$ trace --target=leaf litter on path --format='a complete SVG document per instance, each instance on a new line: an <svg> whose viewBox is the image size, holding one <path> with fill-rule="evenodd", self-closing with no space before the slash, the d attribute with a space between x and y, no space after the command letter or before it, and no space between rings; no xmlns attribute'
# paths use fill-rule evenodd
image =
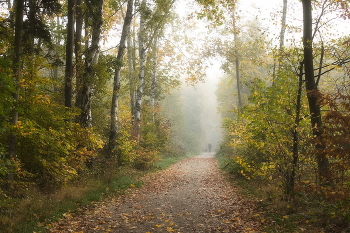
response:
<svg viewBox="0 0 350 233"><path fill-rule="evenodd" d="M254 204L240 197L236 189L232 184L228 183L218 169L216 160L211 153L205 153L196 157L185 159L169 167L168 169L150 174L142 178L145 186L137 189L131 189L121 197L96 203L94 207L77 214L73 217L65 218L54 224L48 232L54 233L63 232L119 232L128 233L179 232L183 233L192 232L261 232L259 222L254 211Z"/></svg>

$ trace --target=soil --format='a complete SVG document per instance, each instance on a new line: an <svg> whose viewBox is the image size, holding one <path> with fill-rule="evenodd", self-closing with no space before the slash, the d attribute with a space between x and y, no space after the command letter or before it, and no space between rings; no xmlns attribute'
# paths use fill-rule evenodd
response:
<svg viewBox="0 0 350 233"><path fill-rule="evenodd" d="M74 216L67 214L65 218L53 225L49 232L53 233L62 232L121 232L125 233L170 232L260 232L258 216L254 211L254 205L238 194L237 188L227 181L223 175L218 169L217 163L212 153L205 153L195 157L182 160L166 169L143 177L144 185L140 188L132 188L124 195L118 198L97 203L94 208L85 211Z"/></svg>

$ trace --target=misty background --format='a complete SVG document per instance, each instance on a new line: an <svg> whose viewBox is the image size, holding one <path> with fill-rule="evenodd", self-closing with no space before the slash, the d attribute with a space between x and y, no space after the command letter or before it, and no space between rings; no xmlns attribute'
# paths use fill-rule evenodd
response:
<svg viewBox="0 0 350 233"><path fill-rule="evenodd" d="M174 143L182 145L183 149L193 153L198 153L205 152L208 148L208 144L212 143L212 152L216 150L220 147L220 142L222 138L221 121L221 117L218 111L218 104L216 94L218 84L221 78L225 74L220 70L220 66L218 62L213 61L212 65L207 70L205 79L195 84L196 85L188 84L182 76L182 87L173 91L165 97L163 105L164 106L163 113L172 125L171 132L171 137Z"/></svg>

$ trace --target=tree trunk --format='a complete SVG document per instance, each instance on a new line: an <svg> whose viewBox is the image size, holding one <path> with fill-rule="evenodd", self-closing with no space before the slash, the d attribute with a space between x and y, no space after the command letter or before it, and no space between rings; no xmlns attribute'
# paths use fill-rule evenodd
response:
<svg viewBox="0 0 350 233"><path fill-rule="evenodd" d="M58 65L55 65L53 72L53 78L54 80L58 80ZM53 89L56 94L58 91L58 86L55 82L55 84L53 84ZM60 16L57 16L56 20L57 22L57 28L61 27L60 26ZM55 43L58 48L59 45L59 37L57 36ZM58 51L55 51L55 57L58 58L59 56Z"/></svg>
<svg viewBox="0 0 350 233"><path fill-rule="evenodd" d="M72 106L72 91L73 69L73 54L74 32L74 16L75 0L68 0L68 15L67 32L66 53L66 60L65 81L65 107L71 108Z"/></svg>
<svg viewBox="0 0 350 233"><path fill-rule="evenodd" d="M155 120L155 99L156 95L157 77L157 51L158 47L157 44L158 40L159 39L155 38L154 43L154 50L153 67L153 71L151 84L150 99L150 103L152 114L152 121L154 124Z"/></svg>
<svg viewBox="0 0 350 233"><path fill-rule="evenodd" d="M239 54L238 50L239 42L238 34L236 26L236 21L235 12L233 12L233 30L234 34L235 50L235 62L236 76L236 80L238 99L238 108L240 113L241 111L241 109L243 106L241 94L240 75L240 65Z"/></svg>
<svg viewBox="0 0 350 233"><path fill-rule="evenodd" d="M146 6L146 0L142 0L141 7L140 18L140 22L139 43L139 57L140 61L139 80L139 85L137 90L137 94L135 108L135 125L136 141L138 142L140 141L141 119L141 111L143 95L144 82L146 57L146 48L144 44L145 36L145 14L144 10Z"/></svg>
<svg viewBox="0 0 350 233"><path fill-rule="evenodd" d="M82 103L81 101L82 99L81 92L82 94L82 77L83 73L84 65L82 58L82 45L81 47L82 42L82 38L83 20L84 22L83 15L83 9L82 11L83 1L81 0L76 0L76 25L75 42L75 46L76 67L76 100L75 105L76 107L80 107Z"/></svg>
<svg viewBox="0 0 350 233"><path fill-rule="evenodd" d="M18 112L17 110L19 98L19 83L21 78L22 58L22 47L23 25L23 20L24 0L17 0L14 6L15 8L15 30L14 53L13 64L14 82L16 87L16 91L13 95L14 102L14 106L12 110L10 122L13 126L18 124ZM16 135L11 132L8 137L8 150L7 159L12 160L16 158L17 140ZM7 177L9 181L7 188L12 189L12 182L14 179L13 166L12 164L8 166L10 171Z"/></svg>
<svg viewBox="0 0 350 233"><path fill-rule="evenodd" d="M276 78L276 67L277 69L277 74L279 73L281 69L282 55L282 54L284 50L284 41L286 28L286 24L287 6L287 0L283 0L282 19L280 35L280 41L278 57L278 65L276 64L276 60L274 60L273 71L273 76L272 85L274 85Z"/></svg>
<svg viewBox="0 0 350 233"><path fill-rule="evenodd" d="M92 95L92 89L91 85L92 85L93 66L98 63L99 51L100 45L99 47L103 22L102 14L103 10L103 6L104 0L95 0L88 3L89 13L92 17L92 35L91 44L87 51L85 59L85 63L84 72L82 78L81 102L80 105L81 112L80 117L80 123L85 127L91 127L92 125L91 103Z"/></svg>
<svg viewBox="0 0 350 233"><path fill-rule="evenodd" d="M295 177L298 165L299 159L299 133L298 128L299 130L300 117L301 101L302 87L303 79L302 81L303 73L303 67L304 63L302 62L301 61L299 69L298 86L296 104L296 113L294 123L294 127L292 132L293 136L292 158L291 168L290 173L289 171L287 175L286 190L287 194L291 195L294 193Z"/></svg>
<svg viewBox="0 0 350 233"><path fill-rule="evenodd" d="M115 151L118 132L118 103L120 87L120 72L122 67L126 46L126 42L128 35L130 32L130 27L133 15L133 0L128 0L127 10L124 21L121 38L120 40L118 52L117 57L117 64L115 68L112 99L111 114L111 122L109 142L109 151L111 152Z"/></svg>
<svg viewBox="0 0 350 233"><path fill-rule="evenodd" d="M305 84L307 93L307 97L309 105L309 109L311 117L311 124L314 136L316 141L320 141L318 139L322 137L323 131L322 127L321 110L319 104L318 105L319 93L315 82L314 71L313 59L312 24L312 11L311 0L302 0L303 8L303 41L304 55L305 77ZM322 151L322 146L316 143L315 148L317 153L318 173L321 183L325 184L330 182L331 176L329 168L329 162L327 156Z"/></svg>
<svg viewBox="0 0 350 233"><path fill-rule="evenodd" d="M279 49L281 53L283 52L284 48L284 41L286 28L286 24L287 8L287 2L288 4L287 0L283 0L283 7L282 18L282 22L280 36L280 44ZM279 63L281 62L281 58L279 58Z"/></svg>
<svg viewBox="0 0 350 233"><path fill-rule="evenodd" d="M8 6L8 10L11 10L12 7L11 0L6 0Z"/></svg>
<svg viewBox="0 0 350 233"><path fill-rule="evenodd" d="M136 87L135 73L135 57L136 59L135 52L135 43L133 43L133 41L131 37L131 33L129 33L127 42L128 60L128 66L129 84L130 100L131 120L132 124L134 124L135 114L135 108L136 92L135 85Z"/></svg>

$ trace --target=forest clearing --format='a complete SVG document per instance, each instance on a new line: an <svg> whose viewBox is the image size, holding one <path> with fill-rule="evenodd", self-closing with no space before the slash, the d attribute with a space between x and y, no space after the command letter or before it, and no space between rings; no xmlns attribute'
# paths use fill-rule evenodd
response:
<svg viewBox="0 0 350 233"><path fill-rule="evenodd" d="M0 4L0 231L25 233L54 231L119 231L118 227L128 231L233 232L350 232L350 0L60 0L2 0ZM217 170L216 159L222 171Z"/></svg>

